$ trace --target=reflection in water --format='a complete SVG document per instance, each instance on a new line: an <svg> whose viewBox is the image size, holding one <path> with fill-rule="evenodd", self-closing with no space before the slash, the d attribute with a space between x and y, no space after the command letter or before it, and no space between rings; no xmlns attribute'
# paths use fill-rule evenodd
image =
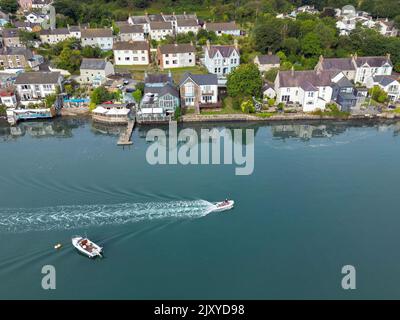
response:
<svg viewBox="0 0 400 320"><path fill-rule="evenodd" d="M194 130L199 137L201 134L201 129L208 129L215 128L220 131L223 129L231 131L232 135L234 129L243 129L243 143L246 144L245 133L245 129L253 129L255 137L261 127L269 127L274 138L283 140L288 139L298 139L302 141L306 141L316 138L329 138L343 134L350 128L373 127L378 131L392 131L394 136L400 135L400 122L390 121L377 123L359 122L321 122L271 123L267 124L242 122L230 123L198 123L178 125L178 132L183 129L190 128ZM47 137L68 138L72 137L74 129L90 124L92 133L99 134L118 136L125 130L125 126L113 126L92 122L89 118L81 117L72 118L57 118L52 120L48 120L25 122L21 122L16 126L10 126L5 122L0 122L0 140L5 141L15 139L26 135L37 138ZM169 125L161 125L157 126L141 126L137 128L139 138L145 139L149 130L156 128L163 130L168 137Z"/></svg>

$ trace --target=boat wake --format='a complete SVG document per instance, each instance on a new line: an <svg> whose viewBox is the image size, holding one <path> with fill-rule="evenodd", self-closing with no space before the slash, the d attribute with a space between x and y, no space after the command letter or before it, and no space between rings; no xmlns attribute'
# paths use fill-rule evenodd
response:
<svg viewBox="0 0 400 320"><path fill-rule="evenodd" d="M208 201L202 200L197 200L193 201L150 202L146 203L127 203L104 205L74 205L36 208L0 208L0 232L12 232L17 233L31 231L46 231L64 229L72 229L93 226L97 226L113 224L122 224L146 220L165 219L200 218L210 213L214 205Z"/></svg>

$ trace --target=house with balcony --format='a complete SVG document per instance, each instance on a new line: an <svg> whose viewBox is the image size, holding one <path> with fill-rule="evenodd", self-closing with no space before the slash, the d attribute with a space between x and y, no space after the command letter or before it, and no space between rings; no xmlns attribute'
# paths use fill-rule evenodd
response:
<svg viewBox="0 0 400 320"><path fill-rule="evenodd" d="M143 97L140 103L139 110L137 114L139 121L165 121L171 116L180 105L179 92L175 85L173 83L171 73L167 74L147 74L146 72L144 82L145 84Z"/></svg>
<svg viewBox="0 0 400 320"><path fill-rule="evenodd" d="M4 105L8 108L13 108L17 107L17 101L15 93L13 88L9 87L11 88L1 89L0 92L0 101L2 105Z"/></svg>
<svg viewBox="0 0 400 320"><path fill-rule="evenodd" d="M375 86L378 86L386 92L390 101L395 102L400 101L400 85L399 81L394 78L395 77L384 75L379 75L368 79L367 84L366 83L367 88L371 88Z"/></svg>
<svg viewBox="0 0 400 320"><path fill-rule="evenodd" d="M148 65L150 62L150 47L148 41L120 41L114 43L113 51L114 53L114 65Z"/></svg>
<svg viewBox="0 0 400 320"><path fill-rule="evenodd" d="M187 108L194 108L199 112L203 108L213 107L211 108L221 107L221 104L218 99L218 79L217 75L213 74L197 74L185 73L179 84L180 93L181 101L181 106Z"/></svg>
<svg viewBox="0 0 400 320"><path fill-rule="evenodd" d="M241 31L238 25L233 21L234 22L217 22L219 23L207 22L205 23L204 28L208 31L213 31L218 36L220 36L224 34L226 35L239 36L241 35Z"/></svg>
<svg viewBox="0 0 400 320"><path fill-rule="evenodd" d="M211 45L209 41L207 41L207 44L204 48L204 64L207 69L209 73L215 74L219 77L225 78L233 69L240 65L240 54L238 44L236 40L234 45Z"/></svg>
<svg viewBox="0 0 400 320"><path fill-rule="evenodd" d="M114 68L112 64L104 59L96 58L83 58L80 68L80 76L77 81L82 84L89 85L96 87L103 85L107 81L107 77L114 74Z"/></svg>
<svg viewBox="0 0 400 320"><path fill-rule="evenodd" d="M21 105L27 106L31 104L43 103L46 96L56 94L62 91L62 75L58 72L45 72L39 71L37 72L27 72L21 73L16 77L15 84L16 88L20 101Z"/></svg>
<svg viewBox="0 0 400 320"><path fill-rule="evenodd" d="M196 64L196 48L191 44L166 44L158 47L157 52L157 58L158 64L162 70L165 69L171 68L194 67Z"/></svg>
<svg viewBox="0 0 400 320"><path fill-rule="evenodd" d="M94 28L90 29L88 28L85 28L81 29L81 45L84 46L96 46L103 50L112 50L113 46L113 36L112 29L108 28Z"/></svg>
<svg viewBox="0 0 400 320"><path fill-rule="evenodd" d="M174 35L173 27L171 22L159 21L153 21L149 23L149 34L151 39L159 41L165 39L165 37Z"/></svg>
<svg viewBox="0 0 400 320"><path fill-rule="evenodd" d="M311 70L301 71L295 71L293 68L289 71L279 71L274 84L274 89L276 93L276 102L291 105L300 105L304 112L311 112L317 110L325 110L326 104L331 102L333 91L332 86L345 76L341 71L320 71Z"/></svg>

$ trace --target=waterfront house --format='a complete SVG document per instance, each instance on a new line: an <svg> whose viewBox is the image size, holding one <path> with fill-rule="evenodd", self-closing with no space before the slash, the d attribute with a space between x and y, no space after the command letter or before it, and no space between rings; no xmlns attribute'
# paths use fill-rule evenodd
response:
<svg viewBox="0 0 400 320"><path fill-rule="evenodd" d="M348 112L357 105L357 98L355 89L353 83L345 76L341 77L338 77L332 81L332 100L341 106L341 111L346 111Z"/></svg>
<svg viewBox="0 0 400 320"><path fill-rule="evenodd" d="M321 56L314 70L339 70L343 72L349 80L351 80L355 83L366 84L368 78L380 75L391 75L393 66L389 54L385 56L374 56L360 57L356 54L346 58L325 58Z"/></svg>
<svg viewBox="0 0 400 320"><path fill-rule="evenodd" d="M265 82L262 88L262 95L264 100L268 100L269 99L274 98L276 97L276 93L274 87L274 85L268 82Z"/></svg>
<svg viewBox="0 0 400 320"><path fill-rule="evenodd" d="M316 71L312 70L302 71L295 71L293 68L289 71L279 71L274 84L274 89L277 95L276 102L291 105L300 105L304 112L316 111L317 109L324 110L327 103L331 102L333 90L331 86L345 76L341 71L335 71L331 70L327 71Z"/></svg>
<svg viewBox="0 0 400 320"><path fill-rule="evenodd" d="M43 103L45 97L49 95L56 94L62 91L62 75L58 72L45 72L39 71L37 72L27 72L21 73L16 77L15 84L19 98L20 98L20 103L24 105L28 105L32 103Z"/></svg>
<svg viewBox="0 0 400 320"><path fill-rule="evenodd" d="M0 90L0 98L1 104L6 106L8 108L15 108L17 105L17 101L16 96L14 92L14 88L6 88L8 89L4 89Z"/></svg>
<svg viewBox="0 0 400 320"><path fill-rule="evenodd" d="M176 34L180 34L185 33L192 32L195 34L197 34L200 28L197 19L177 19L176 22L175 32Z"/></svg>
<svg viewBox="0 0 400 320"><path fill-rule="evenodd" d="M90 85L96 87L103 85L106 81L108 76L114 74L114 68L112 64L104 59L98 58L83 58L81 64L80 68L80 72L79 83L84 84Z"/></svg>
<svg viewBox="0 0 400 320"><path fill-rule="evenodd" d="M207 41L207 44L204 48L205 53L204 56L204 62L205 66L210 73L215 74L221 77L225 77L227 75L240 64L240 54L237 41L235 40L235 45L210 45L210 41Z"/></svg>
<svg viewBox="0 0 400 320"><path fill-rule="evenodd" d="M185 73L179 84L181 101L181 106L187 108L194 107L198 112L201 108L214 107L220 107L221 105L218 100L218 79L217 75L213 74L197 74Z"/></svg>
<svg viewBox="0 0 400 320"><path fill-rule="evenodd" d="M380 75L369 78L366 84L367 88L371 88L375 86L378 86L385 91L388 95L388 99L393 102L395 102L400 101L400 85L399 81L394 78L395 77L384 75Z"/></svg>
<svg viewBox="0 0 400 320"><path fill-rule="evenodd" d="M144 29L142 25L124 25L119 27L119 40L122 41L143 41L145 40L145 36Z"/></svg>
<svg viewBox="0 0 400 320"><path fill-rule="evenodd" d="M180 106L179 92L173 83L171 73L167 74L147 74L146 72L144 81L145 85L144 91L144 95L141 101L138 114L139 120L149 120L147 121L156 120L161 120L159 121L167 120L170 115L174 113L176 109Z"/></svg>
<svg viewBox="0 0 400 320"><path fill-rule="evenodd" d="M102 49L103 50L111 50L113 46L113 36L112 29L108 28L94 28L92 29L86 28L82 29L81 30L81 45L84 46L96 46Z"/></svg>
<svg viewBox="0 0 400 320"><path fill-rule="evenodd" d="M122 41L118 42L115 42L113 47L114 57L114 65L148 65L150 62L150 47L148 41Z"/></svg>
<svg viewBox="0 0 400 320"><path fill-rule="evenodd" d="M128 123L130 111L127 104L103 104L97 106L92 112L92 117L93 121L102 123L119 124L124 124Z"/></svg>
<svg viewBox="0 0 400 320"><path fill-rule="evenodd" d="M211 31L215 32L217 36L220 36L224 34L229 35L236 36L240 36L241 34L240 28L237 25L234 21L232 22L220 22L216 23L208 22L205 23L204 27L207 31Z"/></svg>
<svg viewBox="0 0 400 320"><path fill-rule="evenodd" d="M158 64L161 69L171 68L194 67L196 64L196 48L191 44L166 44L158 47L157 52L157 58Z"/></svg>
<svg viewBox="0 0 400 320"><path fill-rule="evenodd" d="M19 35L19 30L16 28L7 28L9 29L4 29L2 32L3 45L6 47L22 47L23 45L20 40Z"/></svg>
<svg viewBox="0 0 400 320"><path fill-rule="evenodd" d="M151 39L159 41L165 39L166 36L174 36L172 24L171 22L157 21L153 21L149 23L149 34Z"/></svg>
<svg viewBox="0 0 400 320"><path fill-rule="evenodd" d="M266 55L259 55L254 58L254 63L257 65L260 72L265 72L271 69L280 67L280 59L277 55L273 55L271 51Z"/></svg>

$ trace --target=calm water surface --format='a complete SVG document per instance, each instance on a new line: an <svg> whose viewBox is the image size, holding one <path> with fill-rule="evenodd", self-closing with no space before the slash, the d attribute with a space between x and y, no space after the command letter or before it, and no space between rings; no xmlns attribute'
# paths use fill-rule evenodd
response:
<svg viewBox="0 0 400 320"><path fill-rule="evenodd" d="M255 170L251 176L235 176L233 165L176 165L154 166L147 164L145 156L149 144L145 140L146 129L135 129L133 136L134 146L124 149L117 147L118 129L96 126L86 120L69 120L23 123L16 127L0 126L0 298L75 299L85 298L160 299L190 298L261 299L276 298L400 298L400 213L398 201L400 174L400 123L351 125L341 123L281 124L268 125L238 124L215 125L218 129L227 128L255 129ZM105 258L91 260L77 253L70 244L70 237L77 234L86 234L105 248ZM348 264L357 268L357 289L350 292L341 289L341 267ZM44 291L41 287L41 268L45 265L56 266L57 290ZM230 212L206 214L210 202L232 197L238 205ZM60 242L65 246L56 252L53 245Z"/></svg>

